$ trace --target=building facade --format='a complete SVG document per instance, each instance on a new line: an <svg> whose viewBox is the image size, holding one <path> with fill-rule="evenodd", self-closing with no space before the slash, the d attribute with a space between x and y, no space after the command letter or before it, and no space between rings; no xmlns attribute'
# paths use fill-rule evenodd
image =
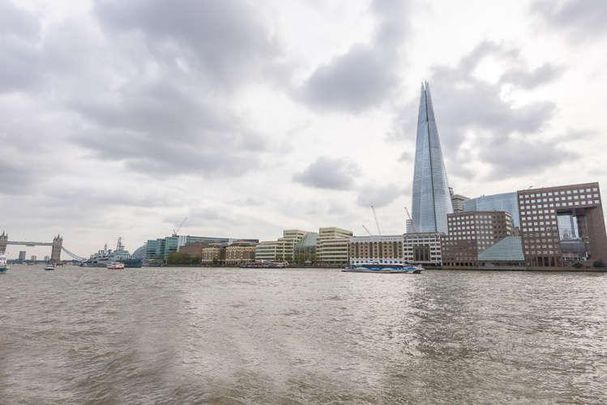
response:
<svg viewBox="0 0 607 405"><path fill-rule="evenodd" d="M316 261L316 250L318 238L318 233L314 232L308 232L305 236L295 247L294 252L294 262L299 264L306 265L313 265Z"/></svg>
<svg viewBox="0 0 607 405"><path fill-rule="evenodd" d="M279 261L285 261L290 263L294 263L294 256L295 248L305 237L309 232L301 230L293 229L283 230L283 236L278 239L278 253L277 251Z"/></svg>
<svg viewBox="0 0 607 405"><path fill-rule="evenodd" d="M279 247L279 242L275 241L262 241L256 245L255 252L255 261L276 261L278 253Z"/></svg>
<svg viewBox="0 0 607 405"><path fill-rule="evenodd" d="M349 250L349 238L354 235L351 231L335 227L319 228L316 251L316 260L319 265L331 267L345 266L348 262Z"/></svg>
<svg viewBox="0 0 607 405"><path fill-rule="evenodd" d="M463 202L463 211L469 212L470 211L504 211L509 213L512 217L514 228L520 228L520 218L518 204L518 199L516 191L511 193L503 193L491 195L484 195L479 197L468 199Z"/></svg>
<svg viewBox="0 0 607 405"><path fill-rule="evenodd" d="M376 235L370 236L354 236L349 238L349 264L353 265L366 263L370 260L378 261L381 263L402 263L404 256L403 249L404 239L403 235L394 235L390 236Z"/></svg>
<svg viewBox="0 0 607 405"><path fill-rule="evenodd" d="M479 253L478 260L480 268L489 269L517 269L524 266L524 258L521 237L519 236L507 236L493 245Z"/></svg>
<svg viewBox="0 0 607 405"><path fill-rule="evenodd" d="M447 232L447 215L453 212L453 210L445 166L428 83L422 84L418 119L412 198L412 217L416 232Z"/></svg>
<svg viewBox="0 0 607 405"><path fill-rule="evenodd" d="M600 191L598 182L518 191L518 203L521 220L521 233L526 266L533 267L599 266L607 262L607 240ZM559 221L563 224L572 224L569 237L565 239L559 228Z"/></svg>
<svg viewBox="0 0 607 405"><path fill-rule="evenodd" d="M186 254L192 257L197 257L201 258L202 256L202 250L207 244L201 242L197 242L181 247L179 250L180 253Z"/></svg>
<svg viewBox="0 0 607 405"><path fill-rule="evenodd" d="M265 241L257 244L255 255L255 260L260 261L273 261L294 263L295 259L295 248L305 237L310 232L294 229L290 229L286 230L283 230L283 236L275 241Z"/></svg>
<svg viewBox="0 0 607 405"><path fill-rule="evenodd" d="M183 249L190 245L195 245L197 250L199 246L208 246L214 244L224 244L226 245L237 242L258 243L258 239L239 239L215 237L196 236L186 235L171 235L173 236L149 240L145 243L145 260L149 263L162 263L166 261L170 254L177 252L182 252Z"/></svg>
<svg viewBox="0 0 607 405"><path fill-rule="evenodd" d="M403 259L408 262L430 266L441 266L442 262L442 248L441 243L443 234L434 232L428 232L424 233L408 233L403 236Z"/></svg>
<svg viewBox="0 0 607 405"><path fill-rule="evenodd" d="M502 211L478 211L476 212L469 212L455 213L448 215L448 234L443 238L442 253L443 265L447 267L479 267L479 254L506 237L511 236L513 231L512 218L509 213Z"/></svg>
<svg viewBox="0 0 607 405"><path fill-rule="evenodd" d="M465 202L470 198L457 194L453 194L451 197L452 204L454 213L463 212L464 210L464 206Z"/></svg>
<svg viewBox="0 0 607 405"><path fill-rule="evenodd" d="M255 261L256 246L254 244L246 243L235 243L225 247L224 258L224 264L230 266L237 266L246 263L250 262Z"/></svg>
<svg viewBox="0 0 607 405"><path fill-rule="evenodd" d="M219 265L223 264L223 248L220 246L206 246L201 249L201 263L204 265Z"/></svg>

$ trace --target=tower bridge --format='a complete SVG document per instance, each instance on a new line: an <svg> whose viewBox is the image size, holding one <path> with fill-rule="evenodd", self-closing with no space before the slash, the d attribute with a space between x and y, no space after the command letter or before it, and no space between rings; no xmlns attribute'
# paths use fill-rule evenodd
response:
<svg viewBox="0 0 607 405"><path fill-rule="evenodd" d="M71 252L63 247L63 238L59 235L55 236L51 242L23 241L12 241L8 239L8 235L3 231L0 235L0 254L5 253L7 245L13 245L33 247L40 246L50 246L51 250L50 261L53 263L59 263L61 260L61 253L64 252L72 258L78 261L84 261L85 259Z"/></svg>

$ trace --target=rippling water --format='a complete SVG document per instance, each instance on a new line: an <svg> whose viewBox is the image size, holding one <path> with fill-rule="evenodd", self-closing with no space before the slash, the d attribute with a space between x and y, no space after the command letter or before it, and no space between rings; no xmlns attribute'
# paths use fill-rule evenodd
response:
<svg viewBox="0 0 607 405"><path fill-rule="evenodd" d="M128 269L121 273L104 269L61 268L49 273L40 268L16 266L0 278L0 403L130 403L255 402L259 403L342 402L373 403L415 402L436 403L550 403L554 402L607 403L607 274L427 271L420 275L379 275L344 273L334 270L181 269Z"/></svg>

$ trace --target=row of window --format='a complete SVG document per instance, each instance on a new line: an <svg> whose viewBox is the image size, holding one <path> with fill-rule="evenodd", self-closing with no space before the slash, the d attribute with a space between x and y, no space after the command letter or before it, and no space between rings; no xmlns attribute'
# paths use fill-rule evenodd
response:
<svg viewBox="0 0 607 405"><path fill-rule="evenodd" d="M528 205L536 203L556 202L571 201L590 200L599 198L599 194L597 192L596 194L580 195L573 195L558 197L552 197L524 200L521 205Z"/></svg>
<svg viewBox="0 0 607 405"><path fill-rule="evenodd" d="M520 205L522 209L533 209L545 207L559 208L572 206L587 205L596 205L600 204L600 200L596 199L595 200L589 199L587 200L583 199L579 201L567 201L545 202L537 204Z"/></svg>
<svg viewBox="0 0 607 405"><path fill-rule="evenodd" d="M594 187L592 188L580 189L558 190L540 193L536 193L522 194L520 198L527 199L539 197L559 196L562 195L572 195L584 193L598 193L598 187Z"/></svg>

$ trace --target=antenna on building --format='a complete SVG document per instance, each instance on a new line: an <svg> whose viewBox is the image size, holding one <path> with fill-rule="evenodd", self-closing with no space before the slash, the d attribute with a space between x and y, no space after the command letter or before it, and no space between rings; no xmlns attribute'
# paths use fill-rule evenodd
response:
<svg viewBox="0 0 607 405"><path fill-rule="evenodd" d="M372 234L364 224L362 226L366 232L367 232L369 236L372 236Z"/></svg>
<svg viewBox="0 0 607 405"><path fill-rule="evenodd" d="M378 232L378 233L381 237L381 232L378 220L375 209L373 205L370 206L370 207L373 213L374 218Z"/></svg>

